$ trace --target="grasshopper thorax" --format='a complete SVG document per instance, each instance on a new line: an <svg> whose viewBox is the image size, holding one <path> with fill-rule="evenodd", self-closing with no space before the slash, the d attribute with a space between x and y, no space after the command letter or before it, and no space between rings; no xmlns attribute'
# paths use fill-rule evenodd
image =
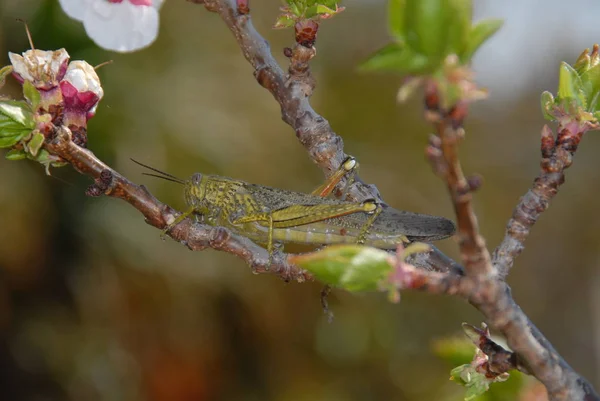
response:
<svg viewBox="0 0 600 401"><path fill-rule="evenodd" d="M186 183L185 194L185 199L187 204L191 206L198 207L203 203L205 196L206 190L205 179L201 173L194 173L191 177Z"/></svg>

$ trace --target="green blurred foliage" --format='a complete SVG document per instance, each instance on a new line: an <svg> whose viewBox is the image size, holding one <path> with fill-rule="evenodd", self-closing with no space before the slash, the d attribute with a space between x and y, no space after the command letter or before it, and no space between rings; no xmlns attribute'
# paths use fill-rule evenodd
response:
<svg viewBox="0 0 600 401"><path fill-rule="evenodd" d="M481 321L476 311L458 299L406 292L398 305L389 304L384 294L357 295L335 290L329 300L336 319L330 325L320 306L319 283L288 284L268 275L256 276L237 258L213 251L193 252L171 241L161 241L159 232L145 224L134 208L113 199L85 198L84 191L91 181L66 167L47 177L38 162L0 160L0 368L2 399L19 400L312 400L461 400L464 390L448 380L449 366L430 352L430 340L460 333L462 321ZM281 121L279 107L267 92L257 84L230 33L217 16L190 2L168 0L161 12L161 33L155 45L139 53L124 55L100 51L85 35L82 25L65 17L55 0L0 0L0 50L7 65L7 51L23 52L29 45L19 17L28 20L37 49L67 48L73 59L85 59L93 65L112 59L114 63L99 70L106 94L89 126L89 148L119 172L150 188L157 197L175 207L183 207L181 188L142 176L130 157L183 177L197 171L229 176L271 186L308 191L320 184L323 176L311 162L291 129ZM443 185L431 172L422 154L430 128L422 121L419 98L401 108L393 102L401 80L395 76L357 74L355 66L388 40L384 3L352 2L344 12L319 28L318 53L312 64L318 84L311 103L344 139L345 150L361 162L361 178L378 186L386 201L397 208L452 217L452 210ZM598 386L598 345L590 340L598 331L599 239L597 151L600 139L590 134L584 139L563 189L536 227L510 278L516 300L573 366ZM507 218L539 169L539 133L543 121L538 102L540 90L556 88L559 60L573 60L590 43L547 35L546 40L556 42L556 51L535 65L533 59L521 60L520 68L535 68L539 80L514 92L510 98L494 98L475 105L467 123L467 137L461 152L466 172L481 172L487 183L475 197L482 230L491 248L500 241ZM268 0L256 0L250 4L255 26L270 42L278 61L285 63L282 49L293 44L293 31L271 31L279 6ZM452 239L438 244L449 256L458 256ZM21 89L9 78L3 93L16 97Z"/></svg>

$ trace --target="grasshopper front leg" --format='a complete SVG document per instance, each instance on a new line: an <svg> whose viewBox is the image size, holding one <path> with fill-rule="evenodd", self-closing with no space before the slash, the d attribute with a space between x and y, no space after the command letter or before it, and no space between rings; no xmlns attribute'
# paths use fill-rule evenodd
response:
<svg viewBox="0 0 600 401"><path fill-rule="evenodd" d="M161 235L161 240L165 240L167 235L171 229L190 216L194 214L195 210L195 208L194 207L190 207L184 212L177 217L176 217L174 221L168 225L167 226L162 232Z"/></svg>

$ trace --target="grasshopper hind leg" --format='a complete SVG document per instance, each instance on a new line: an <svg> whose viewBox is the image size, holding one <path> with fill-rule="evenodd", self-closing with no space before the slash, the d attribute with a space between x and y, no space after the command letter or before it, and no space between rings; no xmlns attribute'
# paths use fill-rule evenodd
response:
<svg viewBox="0 0 600 401"><path fill-rule="evenodd" d="M342 191L344 194L354 181L359 168L359 164L353 156L348 156L335 173L330 177L320 186L313 191L312 194L323 197L329 196L342 179L343 177L348 176L347 180Z"/></svg>

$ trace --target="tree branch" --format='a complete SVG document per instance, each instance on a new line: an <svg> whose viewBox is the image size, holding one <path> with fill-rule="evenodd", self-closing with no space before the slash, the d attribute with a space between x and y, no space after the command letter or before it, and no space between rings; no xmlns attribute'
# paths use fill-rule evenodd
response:
<svg viewBox="0 0 600 401"><path fill-rule="evenodd" d="M565 170L571 166L576 151L584 133L581 127L565 127L559 126L559 132L555 140L552 130L548 126L544 126L541 133L541 171L534 181L531 189L521 198L512 215L506 227L505 236L503 240L493 253L493 263L502 279L507 276L516 258L520 255L524 248L524 243L528 236L531 229L542 213L548 209L550 202L558 192L559 187L565 182Z"/></svg>
<svg viewBox="0 0 600 401"><path fill-rule="evenodd" d="M180 213L159 201L143 186L138 186L112 169L97 158L92 152L77 145L72 140L72 134L68 128L61 126L56 128L52 140L44 144L45 148L52 154L59 156L69 163L79 172L94 178L96 182L88 189L87 194L93 196L106 195L124 200L142 213L147 223L159 229L165 229ZM241 258L257 273L273 273L288 281L293 280L301 282L313 279L309 273L290 264L285 254L275 253L273 262L269 265L269 257L268 252L248 239L233 233L223 227L214 227L194 222L190 219L186 219L170 230L168 235L175 240L185 245L192 250L201 250L209 247L218 250L233 254Z"/></svg>
<svg viewBox="0 0 600 401"><path fill-rule="evenodd" d="M494 271L490 262L490 255L486 247L485 241L479 232L477 218L472 206L472 192L481 185L481 181L476 177L467 180L464 174L458 156L458 145L464 137L464 131L461 125L462 119L466 114L467 102L457 104L449 113L440 112L439 95L434 85L427 85L426 92L426 118L436 127L437 135L430 138L430 144L425 151L436 173L443 178L447 185L457 218L458 231L457 235L461 258L467 275L476 276L486 276L493 275Z"/></svg>

